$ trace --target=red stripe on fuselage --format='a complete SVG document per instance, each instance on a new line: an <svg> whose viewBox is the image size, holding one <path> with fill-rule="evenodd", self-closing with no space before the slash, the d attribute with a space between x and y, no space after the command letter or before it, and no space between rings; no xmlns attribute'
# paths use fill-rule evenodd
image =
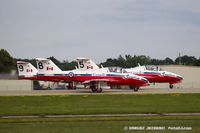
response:
<svg viewBox="0 0 200 133"><path fill-rule="evenodd" d="M183 80L179 78L174 76L163 76L155 74L156 75L152 74L138 74L136 75L141 76L145 78L151 82L152 83L153 82L164 83L168 83L173 84L178 83L182 81Z"/></svg>

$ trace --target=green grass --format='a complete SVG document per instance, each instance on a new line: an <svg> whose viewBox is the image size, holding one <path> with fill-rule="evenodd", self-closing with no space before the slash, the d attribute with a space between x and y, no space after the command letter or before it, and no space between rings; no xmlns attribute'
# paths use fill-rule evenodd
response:
<svg viewBox="0 0 200 133"><path fill-rule="evenodd" d="M0 116L7 115L35 115L58 114L112 114L133 113L153 113L186 112L200 112L200 94L159 94L133 95L129 94L109 95L103 95L74 95L52 96L8 96L0 97Z"/></svg>
<svg viewBox="0 0 200 133"><path fill-rule="evenodd" d="M200 132L200 117L198 116L184 116L179 117L169 116L154 116L152 117L120 117L98 118L42 118L34 119L36 118L22 119L0 119L0 132L5 133L15 132L16 133L27 133L25 132L32 133L46 133L44 132L53 133L61 133L65 132L76 133L86 133L91 132L100 133L104 133L108 132L113 133L131 133L136 131L130 130L124 130L124 127L141 126L147 127L148 126L163 126L167 129L161 132L176 132L167 130L168 126L177 126L192 127L192 131L175 131L179 133L182 132ZM141 131L144 132L146 131Z"/></svg>
<svg viewBox="0 0 200 133"><path fill-rule="evenodd" d="M132 95L128 94L110 95L100 95L74 95L52 96L10 96L0 97L0 115L35 115L58 114L110 114L133 113L167 113L174 112L172 113L185 112L200 112L200 94L164 94ZM37 118L15 119L0 119L0 132L7 133L13 132L20 133L24 132L35 133L44 133L42 132L55 133L64 132L77 133L81 132L82 133L92 132L99 133L105 132L116 133L127 133L136 132L131 130L124 130L124 126L165 126L166 128L169 126L181 126L192 127L192 131L176 131L179 132L200 132L200 116L151 116L147 117L112 117L78 118ZM167 130L161 132L175 132Z"/></svg>

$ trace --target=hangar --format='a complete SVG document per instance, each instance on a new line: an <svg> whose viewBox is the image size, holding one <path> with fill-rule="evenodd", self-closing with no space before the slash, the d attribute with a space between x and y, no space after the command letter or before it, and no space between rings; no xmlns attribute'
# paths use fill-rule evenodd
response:
<svg viewBox="0 0 200 133"><path fill-rule="evenodd" d="M0 91L29 91L33 90L33 81L27 80L19 80L17 79L17 75L12 73L13 74L0 74Z"/></svg>
<svg viewBox="0 0 200 133"><path fill-rule="evenodd" d="M29 91L33 90L33 81L25 80L27 81L23 80L9 80L3 79L5 80L0 80L0 86L1 84L0 91Z"/></svg>

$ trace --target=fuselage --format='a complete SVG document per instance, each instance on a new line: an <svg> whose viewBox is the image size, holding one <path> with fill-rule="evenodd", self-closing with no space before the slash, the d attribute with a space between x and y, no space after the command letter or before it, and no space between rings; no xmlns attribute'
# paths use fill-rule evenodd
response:
<svg viewBox="0 0 200 133"><path fill-rule="evenodd" d="M126 71L136 75L141 76L147 79L147 81L148 79L150 83L165 83L174 84L179 83L183 80L182 76L179 75L171 72L158 70L147 70L141 67L144 67L142 66L138 66L140 67L136 67L136 69L134 68L126 69Z"/></svg>
<svg viewBox="0 0 200 133"><path fill-rule="evenodd" d="M83 71L77 70L67 71L57 72L49 74L43 73L38 73L37 76L31 77L21 77L20 79L38 80L47 81L51 81L58 82L63 81L70 82L70 81L83 83L88 82L105 82L109 85L123 85L140 86L145 86L149 85L149 84L148 80L144 78L133 74L127 73L120 73L108 72L110 71L106 68L100 68L102 69L94 70Z"/></svg>
<svg viewBox="0 0 200 133"><path fill-rule="evenodd" d="M144 77L150 81L148 82L152 82L150 83L154 82L157 83L155 82L160 83L168 83L172 84L179 83L181 82L183 78L180 76L176 74L171 73L163 71L161 73L161 71L159 72L145 72L136 74L136 75Z"/></svg>

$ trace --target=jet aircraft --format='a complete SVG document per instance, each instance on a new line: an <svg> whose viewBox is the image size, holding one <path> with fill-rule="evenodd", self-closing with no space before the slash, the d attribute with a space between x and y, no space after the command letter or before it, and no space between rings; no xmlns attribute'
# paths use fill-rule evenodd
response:
<svg viewBox="0 0 200 133"><path fill-rule="evenodd" d="M102 83L106 83L108 86L117 85L129 85L129 86L138 88L141 86L145 86L149 85L149 81L146 79L140 76L135 75L130 73L120 73L112 72L107 68L103 68L92 70L94 69L84 71L77 69L67 71L63 71L54 64L51 60L42 58L36 58L36 60L38 72L37 76L45 80L52 80L50 79L56 80L60 82L64 81L65 82L69 82L73 88L75 83L80 83L86 85L84 86L89 86L90 89L94 92L102 92Z"/></svg>
<svg viewBox="0 0 200 133"><path fill-rule="evenodd" d="M183 77L177 74L171 72L160 70L161 69L157 66L150 65L142 66L138 65L140 66L134 68L130 68L124 69L123 73L128 73L135 74L139 76L141 76L147 79L151 83L169 83L169 88L173 89L172 88L174 87L173 84L180 83L183 79ZM78 66L79 69L86 70L92 70L99 69L99 68L91 59L85 58L77 58ZM112 72L121 71L122 68L118 67L109 67L109 68ZM132 89L136 89L138 88L130 87Z"/></svg>
<svg viewBox="0 0 200 133"><path fill-rule="evenodd" d="M172 84L180 83L183 79L183 77L177 74L171 72L165 71L160 69L160 67L152 65L147 65L141 66L139 65L138 67L125 69L125 71L133 74L137 74L136 75L144 77L149 80L150 83L169 83L169 88L173 89L172 88L175 86Z"/></svg>

